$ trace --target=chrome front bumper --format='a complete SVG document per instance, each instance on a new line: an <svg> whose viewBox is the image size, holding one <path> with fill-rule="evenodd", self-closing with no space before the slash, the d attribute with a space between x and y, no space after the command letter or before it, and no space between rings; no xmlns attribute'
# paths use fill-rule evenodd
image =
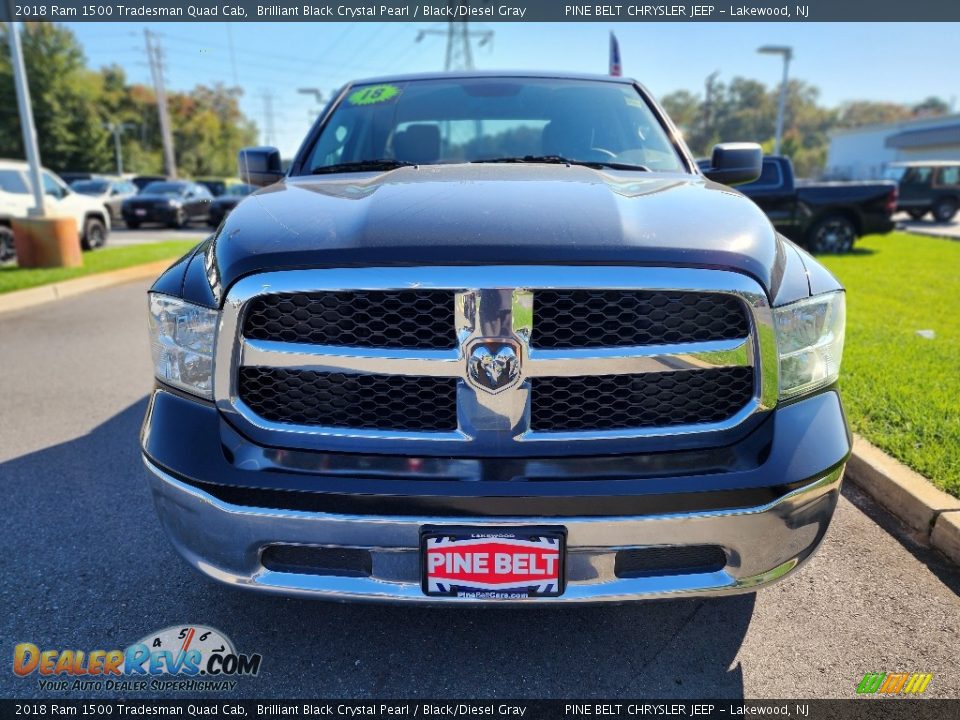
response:
<svg viewBox="0 0 960 720"><path fill-rule="evenodd" d="M540 517L426 517L347 515L249 507L229 504L175 478L145 459L159 517L174 546L187 561L206 575L225 583L267 592L335 600L436 603L474 603L503 602L424 596L420 586L420 530L423 525L479 526L556 525L567 528L566 590L561 597L535 598L517 601L526 604L619 602L642 599L748 592L782 578L810 557L823 539L837 502L843 469L839 468L766 505L717 511L645 516L544 518ZM650 546L719 545L727 551L727 566L714 572L621 578L614 573L615 555L620 550ZM371 551L372 571L368 578L268 571L259 560L264 547L274 544L291 544L335 548L359 548Z"/></svg>

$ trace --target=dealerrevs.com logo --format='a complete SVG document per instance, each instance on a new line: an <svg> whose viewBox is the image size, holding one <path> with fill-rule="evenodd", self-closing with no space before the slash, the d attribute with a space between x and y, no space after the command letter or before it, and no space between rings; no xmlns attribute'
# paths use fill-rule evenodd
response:
<svg viewBox="0 0 960 720"><path fill-rule="evenodd" d="M36 676L40 690L56 691L154 692L159 691L227 691L236 688L238 677L255 676L259 673L262 658L260 654L237 653L229 637L216 629L198 625L170 626L145 637L122 650L45 649L30 642L19 643L14 647L13 672L24 678Z"/></svg>

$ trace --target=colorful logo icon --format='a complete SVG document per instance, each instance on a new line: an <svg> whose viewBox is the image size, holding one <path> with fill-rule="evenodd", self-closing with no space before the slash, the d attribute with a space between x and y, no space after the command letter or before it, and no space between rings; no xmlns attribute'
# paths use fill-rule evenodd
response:
<svg viewBox="0 0 960 720"><path fill-rule="evenodd" d="M866 673L856 689L857 694L883 694L890 695L903 694L918 695L924 692L932 679L932 674L926 673L913 673L901 672L899 673Z"/></svg>

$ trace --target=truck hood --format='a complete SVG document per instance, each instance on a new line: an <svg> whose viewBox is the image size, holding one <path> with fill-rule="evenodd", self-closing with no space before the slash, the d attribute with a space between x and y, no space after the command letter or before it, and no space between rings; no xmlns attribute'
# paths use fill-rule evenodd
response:
<svg viewBox="0 0 960 720"><path fill-rule="evenodd" d="M750 200L728 188L688 174L604 172L580 166L475 164L410 167L387 172L291 178L252 194L233 211L217 235L213 249L222 289L250 273L296 268L438 264L626 264L686 266L731 269L755 277L773 298L785 263L782 244L766 217Z"/></svg>

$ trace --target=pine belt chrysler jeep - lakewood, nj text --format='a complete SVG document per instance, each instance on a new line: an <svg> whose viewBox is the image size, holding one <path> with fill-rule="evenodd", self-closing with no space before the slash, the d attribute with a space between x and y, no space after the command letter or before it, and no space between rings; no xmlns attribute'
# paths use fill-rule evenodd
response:
<svg viewBox="0 0 960 720"><path fill-rule="evenodd" d="M164 273L149 292L149 320L156 380L142 432L142 448L160 521L179 552L200 571L219 581L257 590L333 599L429 602L579 603L750 591L786 575L810 557L823 538L835 507L851 442L837 389L844 334L844 290L813 258L779 235L757 205L728 186L757 178L762 156L756 144L717 145L709 168L699 170L668 118L640 85L622 78L501 73L394 77L350 84L329 104L285 173L272 147L241 151L240 174L260 190L241 201L212 236Z"/></svg>

